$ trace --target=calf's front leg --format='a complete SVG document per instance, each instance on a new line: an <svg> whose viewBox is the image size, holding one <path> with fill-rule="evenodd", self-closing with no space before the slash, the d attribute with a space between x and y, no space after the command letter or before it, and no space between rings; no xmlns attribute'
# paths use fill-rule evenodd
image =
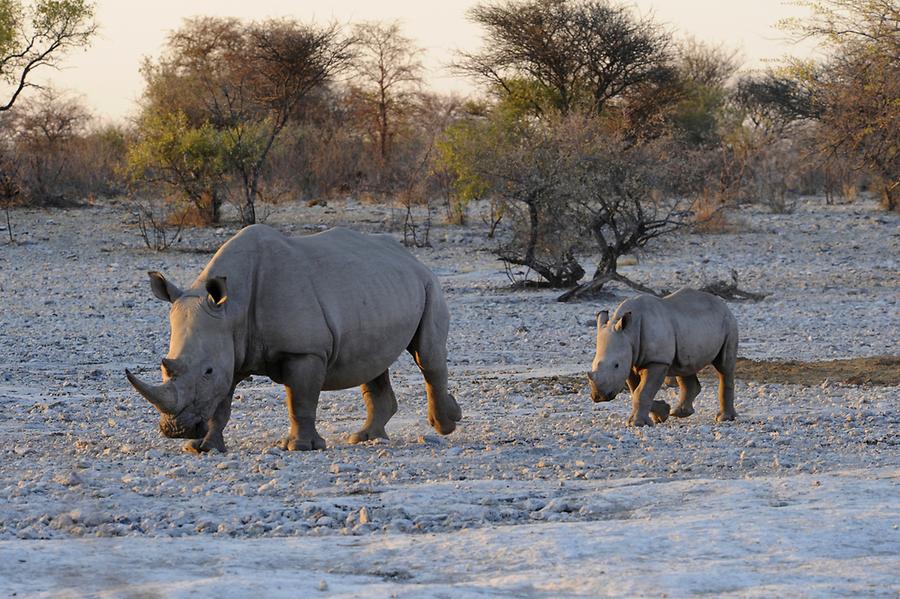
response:
<svg viewBox="0 0 900 599"><path fill-rule="evenodd" d="M669 415L670 407L666 402L658 400L653 400L650 409L650 417L654 423L661 423L666 421ZM635 402L635 394L640 385L641 379L640 372L633 368L628 377L627 384L629 390L632 397L632 401ZM665 379L668 381L669 377Z"/></svg>
<svg viewBox="0 0 900 599"><path fill-rule="evenodd" d="M289 451L304 450L323 450L327 447L325 441L316 430L315 425L318 400L325 377L326 370L324 360L315 356L307 355L287 358L282 365L282 374L286 389L286 401L291 425L289 435L278 443L281 448Z"/></svg>
<svg viewBox="0 0 900 599"><path fill-rule="evenodd" d="M639 371L640 381L632 394L632 412L626 424L633 426L652 426L654 421L651 415L651 409L653 405L653 399L665 380L669 365L654 363Z"/></svg>

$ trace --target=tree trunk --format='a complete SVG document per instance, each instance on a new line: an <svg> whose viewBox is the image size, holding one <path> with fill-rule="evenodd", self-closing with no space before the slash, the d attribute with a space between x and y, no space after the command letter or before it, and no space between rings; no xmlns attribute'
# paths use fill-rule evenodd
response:
<svg viewBox="0 0 900 599"><path fill-rule="evenodd" d="M6 220L7 228L9 240L9 244L14 244L15 240L13 234L11 223L10 212L10 206L8 202L4 205Z"/></svg>
<svg viewBox="0 0 900 599"><path fill-rule="evenodd" d="M563 261L556 265L547 265L537 260L533 256L518 257L514 255L500 255L500 259L508 263L527 267L534 271L544 279L551 288L562 288L574 285L584 276L584 270L570 251L563 256Z"/></svg>
<svg viewBox="0 0 900 599"><path fill-rule="evenodd" d="M618 273L615 266L615 262L612 262L612 268L605 271L597 270L593 278L589 281L577 286L558 296L557 301L562 302L566 302L586 296L598 292L608 283L612 281L617 281L625 285L641 292L659 297L663 294L630 279Z"/></svg>
<svg viewBox="0 0 900 599"><path fill-rule="evenodd" d="M900 193L898 193L898 188L897 184L892 185L885 183L883 187L881 195L882 197L882 208L888 211L896 211L900 210Z"/></svg>
<svg viewBox="0 0 900 599"><path fill-rule="evenodd" d="M254 173L250 177L245 188L245 205L241 211L242 223L243 226L248 226L256 223L256 217L255 204L258 193L258 175Z"/></svg>

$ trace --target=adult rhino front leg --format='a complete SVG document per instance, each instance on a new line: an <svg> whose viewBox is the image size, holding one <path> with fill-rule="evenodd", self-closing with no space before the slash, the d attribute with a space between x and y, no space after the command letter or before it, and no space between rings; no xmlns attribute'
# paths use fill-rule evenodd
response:
<svg viewBox="0 0 900 599"><path fill-rule="evenodd" d="M632 394L632 413L627 421L627 425L638 426L652 426L654 422L651 412L656 394L665 380L669 365L663 364L652 364L640 371L640 382Z"/></svg>
<svg viewBox="0 0 900 599"><path fill-rule="evenodd" d="M214 449L225 454L227 450L224 441L223 431L230 418L231 409L234 387L233 387L227 398L220 403L215 412L212 418L207 421L208 430L204 438L191 440L184 445L184 450L193 453L203 453Z"/></svg>
<svg viewBox="0 0 900 599"><path fill-rule="evenodd" d="M363 398L367 408L367 418L363 428L350 436L349 442L353 444L379 438L388 438L385 428L386 424L397 411L398 404L389 379L389 371L385 371L375 379L361 386Z"/></svg>
<svg viewBox="0 0 900 599"><path fill-rule="evenodd" d="M323 450L327 447L325 441L318 433L315 426L318 401L326 371L325 364L320 358L313 356L299 356L286 359L282 365L282 374L286 389L286 401L291 425L289 435L277 444L283 449L292 451L301 450Z"/></svg>

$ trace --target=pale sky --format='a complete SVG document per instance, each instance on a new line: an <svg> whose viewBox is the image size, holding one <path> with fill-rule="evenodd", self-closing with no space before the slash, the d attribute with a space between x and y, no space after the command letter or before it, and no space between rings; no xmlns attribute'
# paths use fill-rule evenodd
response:
<svg viewBox="0 0 900 599"><path fill-rule="evenodd" d="M366 20L400 21L405 35L416 41L425 51L423 61L428 69L428 83L433 89L443 92L471 93L474 88L470 81L450 75L443 66L453 59L455 49L474 50L480 46L481 30L465 19L466 10L478 2L474 0L417 1L389 0L293 0L98 0L96 13L100 30L90 49L76 51L67 56L62 71L44 71L36 80L50 81L55 87L81 97L86 106L101 119L119 121L134 115L143 84L138 70L143 57L159 55L168 33L178 28L184 18L199 15L231 16L251 20L289 16L304 22L337 22L345 24ZM721 42L740 51L747 68L763 66L766 59L775 59L797 51L774 26L779 19L803 14L802 10L783 0L633 0L632 4L643 14L652 12L656 20L682 36L689 34L704 41Z"/></svg>

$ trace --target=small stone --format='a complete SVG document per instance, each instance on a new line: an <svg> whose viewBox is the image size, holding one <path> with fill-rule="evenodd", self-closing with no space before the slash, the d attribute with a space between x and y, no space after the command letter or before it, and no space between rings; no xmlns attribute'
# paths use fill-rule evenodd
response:
<svg viewBox="0 0 900 599"><path fill-rule="evenodd" d="M57 474L53 479L55 483L56 482L67 487L71 487L79 485L83 483L83 481L79 475L73 471L71 472Z"/></svg>
<svg viewBox="0 0 900 599"><path fill-rule="evenodd" d="M359 472L360 468L348 464L332 463L328 471L332 474L338 474L352 472Z"/></svg>
<svg viewBox="0 0 900 599"><path fill-rule="evenodd" d="M427 434L425 435L420 435L417 439L417 443L435 446L443 445L447 442L435 435L431 434Z"/></svg>

